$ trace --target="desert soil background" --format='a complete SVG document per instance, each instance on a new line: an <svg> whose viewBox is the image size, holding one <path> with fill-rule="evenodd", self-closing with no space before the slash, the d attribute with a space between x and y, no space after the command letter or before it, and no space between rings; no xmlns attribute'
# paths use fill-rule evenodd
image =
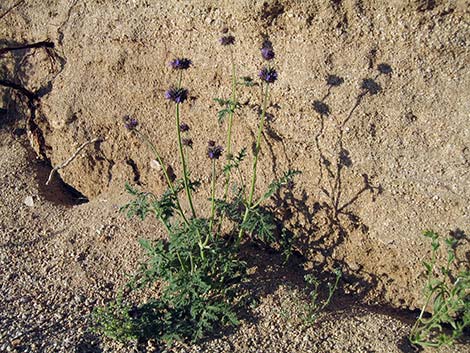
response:
<svg viewBox="0 0 470 353"><path fill-rule="evenodd" d="M470 90L469 63L470 14L468 1L214 1L164 1L4 0L0 5L0 50L42 41L55 46L0 52L0 80L22 86L38 98L30 101L20 90L0 86L1 149L0 270L0 351L58 352L132 351L88 332L90 310L113 296L143 256L136 240L142 237L157 239L165 234L155 221L126 220L117 210L127 199L122 187L127 180L161 192L164 184L146 147L122 128L122 117L127 114L137 118L161 150L166 162L179 173L173 140L173 111L162 95L175 78L166 63L177 55L191 58L195 66L185 74L184 83L190 90L190 100L181 111L195 142L190 165L207 166L204 149L209 139L223 142L225 128L217 126L217 107L211 98L229 95L229 51L217 43L224 27L237 38L234 54L240 76L255 76L262 64L258 49L265 38L274 44L279 80L273 85L269 125L263 141L259 183L260 188L289 168L303 170L293 188L276 200L279 212L286 215L286 226L298 233L296 248L306 262L302 271L328 272L340 265L345 273L336 300L315 326L303 329L296 318L296 300L303 285L297 267L283 269L275 255L261 253L253 264L262 302L238 329L196 347L177 347L176 351L225 352L412 352L405 338L422 302L423 270L421 262L429 253L429 246L421 234L426 228L459 238L458 267L469 268L470 184ZM257 87L243 89L239 100L243 104L235 123L235 148L249 147L255 130L261 95ZM50 167L64 162L82 143L99 136L105 141L87 147L74 162L59 172L62 180L90 200L79 205L59 179L45 187ZM204 201L208 194L209 168L196 168L192 174L204 181L198 200ZM338 86L329 85L327 79L331 74L341 79ZM464 343L447 351L470 351ZM202 201L198 209L209 211Z"/></svg>

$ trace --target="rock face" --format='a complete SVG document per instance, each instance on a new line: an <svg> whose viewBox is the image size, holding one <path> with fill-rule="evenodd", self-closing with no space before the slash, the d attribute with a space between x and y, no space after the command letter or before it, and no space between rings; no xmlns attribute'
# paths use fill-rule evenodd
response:
<svg viewBox="0 0 470 353"><path fill-rule="evenodd" d="M182 120L190 125L194 146L189 158L193 176L204 181L199 197L201 212L205 211L210 170L205 151L207 140L224 141L226 125L218 126L215 98L230 96L230 49L217 43L224 27L237 38L233 53L239 75L255 78L263 64L259 50L263 40L269 39L274 45L279 80L272 86L269 125L263 139L258 182L259 190L288 169L302 170L293 190L280 196L279 207L285 211L287 225L299 235L298 248L317 265L342 265L352 289L371 299L379 297L395 305L413 307L420 305L423 281L421 261L429 252L429 243L420 235L424 229L434 229L443 234L465 235L470 225L470 135L469 2L401 1L386 3L379 1L248 1L222 2L205 0L186 2L51 0L35 4L21 3L0 19L0 47L43 41L54 42L54 48L21 50L0 55L0 74L38 94L34 122L42 132L44 153L54 166L68 159L81 144L99 136L105 140L84 150L79 157L59 172L64 181L91 198L103 193L121 192L125 181L134 181L160 192L165 184L147 146L123 129L123 115L135 117L160 150L166 162L179 174L175 140L174 107L164 99L164 92L177 78L167 64L173 57L189 57L195 65L183 75L183 85L189 89L190 99L182 106ZM234 125L234 150L252 146L262 96L259 87L241 88L239 109ZM468 242L457 252L463 266L468 266ZM11 109L11 89L3 89L4 108ZM17 2L8 1L0 6L0 16Z"/></svg>

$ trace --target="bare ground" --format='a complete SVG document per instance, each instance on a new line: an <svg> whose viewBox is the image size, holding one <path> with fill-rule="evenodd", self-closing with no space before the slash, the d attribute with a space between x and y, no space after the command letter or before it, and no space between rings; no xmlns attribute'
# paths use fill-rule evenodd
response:
<svg viewBox="0 0 470 353"><path fill-rule="evenodd" d="M94 307L106 303L126 281L143 255L137 244L139 238L157 239L163 235L154 221L148 218L145 222L127 220L117 209L126 200L125 195L101 196L88 203L73 206L77 200L58 182L48 188L44 184L51 169L36 159L24 136L15 137L12 128L1 129L0 164L2 178L0 182L2 193L0 212L1 227L0 258L0 352L159 352L162 347L122 345L94 334L91 330L90 314ZM281 266L279 256L257 250L252 253L254 291L260 304L245 314L240 327L219 334L198 346L177 345L165 351L172 352L410 352L415 352L406 339L417 313L393 309L383 304L365 304L362 296L344 293L348 284L344 281L329 308L322 313L315 324L308 326L300 319L306 298L301 278L304 269L294 263L286 268ZM470 352L469 344L462 343L439 352ZM26 197L32 197L34 206L24 204Z"/></svg>
<svg viewBox="0 0 470 353"><path fill-rule="evenodd" d="M288 352L292 351L373 352L411 351L405 337L417 312L409 312L422 305L423 268L420 263L430 252L420 232L429 228L464 239L457 255L459 268L469 268L470 195L469 64L470 13L468 1L325 1L237 1L223 6L217 1L176 2L63 0L4 0L0 5L0 102L2 190L0 215L1 235L0 351L130 351L88 333L90 310L113 296L142 256L136 240L142 237L157 239L165 234L151 219L142 224L125 219L117 210L126 200L122 185L129 180L158 192L165 188L162 179L151 165L152 158L145 145L122 130L122 115L134 115L162 151L165 161L179 173L174 152L172 111L162 96L174 78L166 63L175 56L190 56L194 64L184 82L190 89L190 104L183 106L183 118L191 125L195 151L190 157L191 165L205 166L204 149L208 139L224 140L224 129L217 128L214 98L228 94L229 53L218 45L217 38L225 26L237 37L234 55L241 76L255 76L262 63L259 53L260 42L268 37L274 44L279 79L273 87L268 128L263 140L259 190L288 168L303 170L293 189L274 201L286 216L285 225L298 234L297 249L307 265L281 269L274 255L262 253L254 267L261 303L240 327L198 347L178 348L182 351ZM345 273L336 301L313 327L303 329L297 320L302 271L311 270L327 273L340 264ZM261 96L257 87L240 93L241 109L234 128L236 149L250 145L255 130ZM105 141L88 146L73 163L58 172L63 180L91 200L82 205L56 177L52 186L43 186L51 167L64 162L82 143L101 136ZM200 200L207 199L208 171L203 167L193 171L203 182ZM469 346L460 345L453 350L465 352ZM202 202L197 208L209 211Z"/></svg>

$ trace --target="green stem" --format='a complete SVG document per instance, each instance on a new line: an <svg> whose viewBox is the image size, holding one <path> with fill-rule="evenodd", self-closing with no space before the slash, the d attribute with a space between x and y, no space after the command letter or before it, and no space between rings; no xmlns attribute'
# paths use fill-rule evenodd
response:
<svg viewBox="0 0 470 353"><path fill-rule="evenodd" d="M194 267L193 257L191 251L189 254L190 259L191 273L193 273L195 268Z"/></svg>
<svg viewBox="0 0 470 353"><path fill-rule="evenodd" d="M231 147L233 118L236 107L237 92L236 91L237 84L236 79L236 69L235 64L233 58L233 53L231 50L232 74L232 88L231 103L230 108L228 125L226 146L227 146L226 154L229 160L232 158L232 152ZM226 175L224 190L224 201L227 201L228 191L231 177L231 173L229 170Z"/></svg>
<svg viewBox="0 0 470 353"><path fill-rule="evenodd" d="M189 185L188 174L186 160L182 142L180 127L180 115L179 102L176 105L176 125L178 141L178 145L181 162L183 170L183 179L185 190L188 200L193 218L196 218L196 214L195 209L193 204L191 191ZM199 230L197 228L197 232L199 239L199 243L200 251L202 259L204 259L204 253L203 248L204 246L202 242L202 237Z"/></svg>
<svg viewBox="0 0 470 353"><path fill-rule="evenodd" d="M422 321L423 316L426 309L429 304L433 294L433 291L430 291L426 297L426 301L421 309L420 314L418 318L412 328L410 332L410 336L413 337L416 333L417 328L418 330L418 325L423 322ZM432 251L431 265L427 275L426 287L424 288L429 288L436 261L436 250Z"/></svg>
<svg viewBox="0 0 470 353"><path fill-rule="evenodd" d="M158 218L164 226L167 231L168 234L172 233L171 232L170 228L166 221L165 221L161 215L158 215ZM186 272L186 267L185 267L180 255L178 251L176 252L177 256L177 257L183 271ZM155 209L153 209L153 210L156 216L157 214L157 213ZM193 272L191 268L191 273ZM155 195L154 198L156 199Z"/></svg>
<svg viewBox="0 0 470 353"><path fill-rule="evenodd" d="M242 200L245 201L246 195L245 188L246 190L245 181L245 180L243 176L239 167L238 165L236 168L237 169L237 173L239 177L241 186L242 194Z"/></svg>
<svg viewBox="0 0 470 353"><path fill-rule="evenodd" d="M176 103L176 125L180 158L183 170L183 177L184 185L186 193L192 214L193 218L196 218L196 214L192 199L191 191L189 187L188 174L186 161L184 152L182 142L180 127L180 103Z"/></svg>
<svg viewBox="0 0 470 353"><path fill-rule="evenodd" d="M184 265L180 256L179 252L178 251L176 252L178 260L184 272L186 272L186 269ZM192 270L191 271L192 273Z"/></svg>
<svg viewBox="0 0 470 353"><path fill-rule="evenodd" d="M252 177L250 191L248 201L246 207L245 213L242 221L242 225L246 221L252 205L255 187L257 174L257 165L260 149L261 138L264 125L265 121L266 112L269 95L269 83L266 83L266 86L264 96L261 118L258 129L256 144L255 151L255 155L253 163L252 172ZM238 239L240 240L243 234L243 230L244 229L240 228Z"/></svg>
<svg viewBox="0 0 470 353"><path fill-rule="evenodd" d="M136 129L134 130L137 134L149 147L157 159L157 160L161 167L165 177L168 186L175 198L178 211L186 224L189 224L187 219L183 211L179 201L178 195L170 178L166 168L160 155L154 144L150 141L148 137L140 131Z"/></svg>
<svg viewBox="0 0 470 353"><path fill-rule="evenodd" d="M205 243L203 244L207 244L208 240L209 237L212 231L215 215L215 194L216 176L215 159L212 159L212 172L211 193L211 214L210 219L209 232L206 237Z"/></svg>
<svg viewBox="0 0 470 353"><path fill-rule="evenodd" d="M196 218L196 214L195 209L193 204L191 191L189 186L187 165L185 155L183 148L180 127L180 103L176 103L176 124L178 144L179 153L182 166L183 170L183 179L185 190L188 200L193 218ZM201 258L204 259L204 246L202 242L202 237L199 230L197 228L197 232L199 240L198 244L200 249ZM178 83L177 88L180 89L182 81L182 71L179 72ZM193 266L192 255L190 254L191 267L193 272ZM188 225L190 223L186 222Z"/></svg>
<svg viewBox="0 0 470 353"><path fill-rule="evenodd" d="M178 76L178 81L177 88L179 89L181 88L182 78L182 72L180 69Z"/></svg>

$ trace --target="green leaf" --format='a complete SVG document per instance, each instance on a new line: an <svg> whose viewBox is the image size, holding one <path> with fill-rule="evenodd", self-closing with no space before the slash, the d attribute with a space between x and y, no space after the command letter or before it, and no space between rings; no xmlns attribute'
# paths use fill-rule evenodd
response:
<svg viewBox="0 0 470 353"><path fill-rule="evenodd" d="M252 210L251 208L245 221L241 223L240 227L244 230L249 234L266 244L271 244L275 241L274 235L274 231L276 228L276 224L272 213L261 207L258 207Z"/></svg>
<svg viewBox="0 0 470 353"><path fill-rule="evenodd" d="M244 146L238 153L235 157L232 156L224 167L224 173L228 173L229 172L234 168L238 168L243 160L244 160L247 154L247 150Z"/></svg>
<svg viewBox="0 0 470 353"><path fill-rule="evenodd" d="M226 115L231 111L227 109L223 109L221 110L217 113L218 119L218 123L221 124L222 124L224 120Z"/></svg>

